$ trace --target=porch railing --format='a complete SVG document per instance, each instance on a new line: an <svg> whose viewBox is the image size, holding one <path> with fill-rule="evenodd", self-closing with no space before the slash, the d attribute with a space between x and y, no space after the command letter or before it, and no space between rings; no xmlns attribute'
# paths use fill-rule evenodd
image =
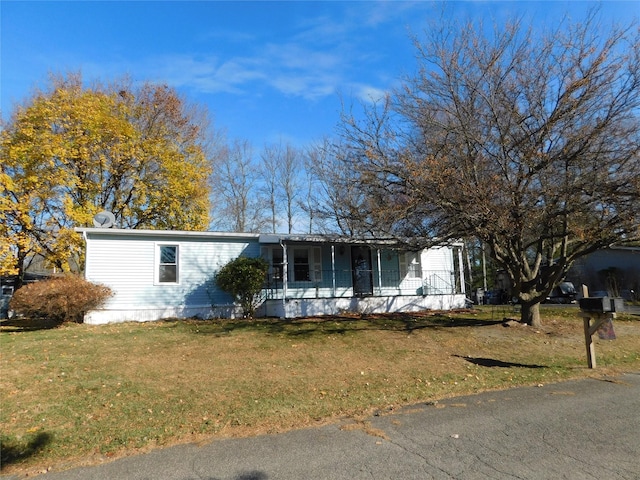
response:
<svg viewBox="0 0 640 480"><path fill-rule="evenodd" d="M269 299L282 299L285 294L289 298L345 298L361 296L433 295L450 295L463 293L458 275L454 271L434 270L424 270L420 272L412 272L408 274L395 270L323 270L312 272L289 272L289 278L285 289L281 275L277 274L272 274L268 276L263 292L264 298Z"/></svg>

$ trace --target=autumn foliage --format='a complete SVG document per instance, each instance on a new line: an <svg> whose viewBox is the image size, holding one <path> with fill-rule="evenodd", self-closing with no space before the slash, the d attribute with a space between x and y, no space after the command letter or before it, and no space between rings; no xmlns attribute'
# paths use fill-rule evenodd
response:
<svg viewBox="0 0 640 480"><path fill-rule="evenodd" d="M45 319L59 323L68 322L82 322L85 313L102 305L113 293L110 288L89 282L76 275L67 275L26 285L16 291L11 300L10 307L15 313L31 319Z"/></svg>
<svg viewBox="0 0 640 480"><path fill-rule="evenodd" d="M207 153L208 121L204 113L189 105L170 87L153 84L134 85L126 80L114 85L85 85L79 76L70 75L63 78L53 78L48 90L37 92L13 113L0 133L0 273L21 275L29 258L41 254L50 265L67 272L82 261L82 240L73 228L92 226L93 215L103 210L111 211L116 216L116 226L123 228L203 230L208 227L210 160Z"/></svg>

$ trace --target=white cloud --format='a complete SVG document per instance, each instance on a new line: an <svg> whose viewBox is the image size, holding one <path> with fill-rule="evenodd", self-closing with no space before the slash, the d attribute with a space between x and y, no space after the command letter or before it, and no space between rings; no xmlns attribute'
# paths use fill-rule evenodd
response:
<svg viewBox="0 0 640 480"><path fill-rule="evenodd" d="M206 93L223 93L246 94L257 91L261 85L273 88L285 95L296 96L312 100L323 96L332 95L341 81L340 70L341 58L329 52L310 49L302 45L289 43L280 45L271 44L260 49L252 56L240 56L223 59L216 55L206 56L180 55L174 54L147 59L144 69L151 78L160 78L175 86L191 88Z"/></svg>
<svg viewBox="0 0 640 480"><path fill-rule="evenodd" d="M359 84L355 84L352 86L352 90L355 97L364 102L370 103L374 103L379 102L384 99L388 92L388 91L369 85Z"/></svg>
<svg viewBox="0 0 640 480"><path fill-rule="evenodd" d="M143 75L145 79L163 81L175 86L209 94L226 93L244 96L264 94L265 88L271 88L284 95L314 101L333 95L338 91L351 91L358 98L367 102L380 100L386 91L368 84L367 78L380 77L380 70L386 67L378 63L381 57L374 41L377 29L385 27L381 24L393 22L398 17L399 11L409 8L412 4L401 2L402 6L393 2L377 2L370 6L366 3L342 10L343 15L338 18L321 15L303 18L282 41L263 44L253 35L235 31L214 31L215 39L221 39L209 54L174 53L145 59L128 69ZM112 65L121 71L125 64ZM378 67L377 73L370 70Z"/></svg>

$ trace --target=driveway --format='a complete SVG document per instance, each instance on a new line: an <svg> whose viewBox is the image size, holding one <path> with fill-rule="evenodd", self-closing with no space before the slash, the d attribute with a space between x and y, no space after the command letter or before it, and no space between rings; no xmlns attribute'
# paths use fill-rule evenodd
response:
<svg viewBox="0 0 640 480"><path fill-rule="evenodd" d="M42 480L184 480L403 479L574 479L640 480L640 374L628 374L620 377L595 377L591 379L484 393L477 395L447 399L431 405L422 404L379 413L361 422L346 419L333 425L253 438L218 440L205 445L184 445L155 450L149 454L126 458L98 466L42 475Z"/></svg>

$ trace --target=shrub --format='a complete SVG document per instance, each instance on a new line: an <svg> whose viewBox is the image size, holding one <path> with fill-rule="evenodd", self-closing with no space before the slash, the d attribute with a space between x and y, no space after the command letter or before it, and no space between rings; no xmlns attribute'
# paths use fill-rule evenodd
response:
<svg viewBox="0 0 640 480"><path fill-rule="evenodd" d="M242 309L244 318L252 318L257 307L258 295L263 287L268 269L268 264L263 258L256 258L238 257L222 267L215 277L215 282L220 289L232 295L236 301L238 301Z"/></svg>
<svg viewBox="0 0 640 480"><path fill-rule="evenodd" d="M29 284L24 286L15 292L10 302L10 309L28 318L42 318L61 323L71 321L81 323L86 312L99 307L113 294L110 288L92 283L76 275L69 275L62 277L58 277Z"/></svg>

